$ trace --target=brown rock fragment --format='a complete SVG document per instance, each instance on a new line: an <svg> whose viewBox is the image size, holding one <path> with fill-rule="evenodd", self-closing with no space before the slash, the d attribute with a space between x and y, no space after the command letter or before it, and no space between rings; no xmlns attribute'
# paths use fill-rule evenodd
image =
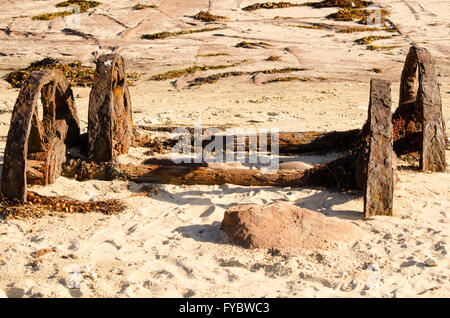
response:
<svg viewBox="0 0 450 318"><path fill-rule="evenodd" d="M254 204L233 206L226 211L220 228L227 234L231 242L242 246L246 248L265 248L272 249L279 248L321 249L327 247L334 242L348 242L360 238L363 234L358 227L347 221L337 219L325 216L320 213L305 209L283 202L278 202L268 205L258 205Z"/></svg>

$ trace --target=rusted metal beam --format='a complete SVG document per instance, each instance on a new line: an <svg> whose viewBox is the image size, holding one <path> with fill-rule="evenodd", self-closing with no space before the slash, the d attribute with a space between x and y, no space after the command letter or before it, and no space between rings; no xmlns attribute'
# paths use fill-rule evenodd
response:
<svg viewBox="0 0 450 318"><path fill-rule="evenodd" d="M106 180L120 179L140 183L155 183L185 185L220 185L226 183L245 186L278 186L285 187L318 186L337 187L341 189L356 189L356 153L349 152L340 157L325 164L316 165L313 169L297 170L276 170L271 173L257 169L239 168L230 168L226 166L199 164L171 164L164 160L157 164L157 160L152 160L153 164L132 165L128 164L119 164L112 162L100 163L71 159L64 164L62 175L69 178L73 178L80 181L84 181L93 179Z"/></svg>
<svg viewBox="0 0 450 318"><path fill-rule="evenodd" d="M367 173L364 190L364 214L366 218L376 215L385 215L392 216L393 210L394 175L393 166L393 138L391 104L391 92L390 83L386 81L377 79L372 79L370 89L370 98L368 118L369 132L369 148L367 164Z"/></svg>
<svg viewBox="0 0 450 318"><path fill-rule="evenodd" d="M101 55L96 62L96 70L92 90L90 94L88 117L88 143L89 159L93 161L102 162L110 161L118 155L127 153L131 144L133 132L131 101L129 90L127 84L123 58L117 54Z"/></svg>
<svg viewBox="0 0 450 318"><path fill-rule="evenodd" d="M351 149L360 137L361 129L355 129L354 130L344 131L322 132L308 131L310 132L280 132L278 135L278 141L279 153L288 154L298 154L312 152L341 152ZM151 152L158 153L166 153L170 151L178 141L176 138L172 139L165 136L154 136L147 134L142 134L134 138L134 147L147 147ZM202 140L202 148L206 147L211 141L217 141L218 138L222 138L220 144L227 145L227 136L219 134L209 137ZM264 144L264 148L270 150L272 141L269 133ZM249 137L247 134L244 139L245 143L245 151L249 150ZM240 137L241 136L234 136L234 145ZM256 151L261 149L260 143L257 144ZM191 137L191 145L194 145L194 141Z"/></svg>

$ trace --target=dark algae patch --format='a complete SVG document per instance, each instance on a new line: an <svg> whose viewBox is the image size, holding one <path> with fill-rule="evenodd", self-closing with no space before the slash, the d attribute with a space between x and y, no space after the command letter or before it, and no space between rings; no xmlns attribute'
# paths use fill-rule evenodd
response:
<svg viewBox="0 0 450 318"><path fill-rule="evenodd" d="M194 18L195 20L199 20L205 22L213 22L217 20L226 19L227 19L227 17L215 15L213 15L206 11L201 11L195 15Z"/></svg>
<svg viewBox="0 0 450 318"><path fill-rule="evenodd" d="M288 25L288 26L301 28L308 29L321 29L325 28L321 25Z"/></svg>
<svg viewBox="0 0 450 318"><path fill-rule="evenodd" d="M78 6L81 13L87 12L89 9L97 7L101 5L101 2L94 1L76 0L70 0L68 1L64 1L56 4L55 7L60 8L66 8L72 5L76 5ZM63 17L68 16L74 13L75 13L75 9L70 11L62 11L43 14L36 16L35 16L31 19L36 20L51 20L58 17Z"/></svg>
<svg viewBox="0 0 450 318"><path fill-rule="evenodd" d="M224 27L215 27L211 28L207 28L194 30L186 30L171 32L162 32L150 34L145 34L141 36L141 39L151 40L162 39L170 37L174 37L182 35L190 34L194 33L207 32L225 29Z"/></svg>
<svg viewBox="0 0 450 318"><path fill-rule="evenodd" d="M267 2L265 3L258 3L242 8L242 10L247 11L253 11L261 9L272 9L287 8L294 7L303 6L303 4L292 3L288 2L280 2L276 3L272 2Z"/></svg>

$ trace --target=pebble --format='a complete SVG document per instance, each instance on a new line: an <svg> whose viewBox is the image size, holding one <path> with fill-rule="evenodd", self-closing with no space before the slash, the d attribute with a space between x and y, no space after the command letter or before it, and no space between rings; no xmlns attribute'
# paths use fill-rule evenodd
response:
<svg viewBox="0 0 450 318"><path fill-rule="evenodd" d="M84 266L83 268L83 272L87 273L91 272L91 268L88 266Z"/></svg>
<svg viewBox="0 0 450 318"><path fill-rule="evenodd" d="M437 265L436 259L435 261L433 258L427 258L424 262L424 264L430 267L436 267Z"/></svg>
<svg viewBox="0 0 450 318"><path fill-rule="evenodd" d="M293 202L297 200L297 199L296 195L292 192L289 192L285 194L284 198L286 201L290 201Z"/></svg>
<svg viewBox="0 0 450 318"><path fill-rule="evenodd" d="M96 273L95 272L91 272L89 277L93 280L96 280L98 277Z"/></svg>

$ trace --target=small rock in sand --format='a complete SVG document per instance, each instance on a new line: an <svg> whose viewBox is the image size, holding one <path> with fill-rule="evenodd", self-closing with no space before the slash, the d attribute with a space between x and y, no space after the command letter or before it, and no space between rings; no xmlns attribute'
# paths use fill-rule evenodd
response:
<svg viewBox="0 0 450 318"><path fill-rule="evenodd" d="M83 268L83 272L86 273L90 273L91 272L91 268L88 266L84 266Z"/></svg>
<svg viewBox="0 0 450 318"><path fill-rule="evenodd" d="M327 217L320 213L295 206L286 202L279 201L272 204L266 205L258 205L254 204L233 206L226 211L220 228L227 234L231 242L242 246L246 248L292 248L311 249L326 248L337 241L342 242L349 242L361 238L364 234L359 228L348 221Z"/></svg>
<svg viewBox="0 0 450 318"><path fill-rule="evenodd" d="M424 264L430 267L436 267L437 265L437 263L435 259L431 258L427 258L424 262Z"/></svg>
<svg viewBox="0 0 450 318"><path fill-rule="evenodd" d="M297 196L293 192L289 192L284 195L284 200L294 202L297 200Z"/></svg>

